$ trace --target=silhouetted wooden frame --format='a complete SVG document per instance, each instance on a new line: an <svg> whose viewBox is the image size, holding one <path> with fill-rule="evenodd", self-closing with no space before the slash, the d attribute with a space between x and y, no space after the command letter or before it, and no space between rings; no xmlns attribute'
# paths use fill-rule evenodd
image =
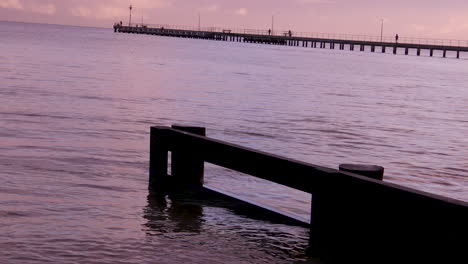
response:
<svg viewBox="0 0 468 264"><path fill-rule="evenodd" d="M167 171L169 151L186 151L188 156L223 167L267 180L312 194L312 204L310 230L310 247L313 254L330 259L338 259L344 256L348 259L357 256L362 260L363 254L374 261L378 260L383 249L390 247L399 254L385 258L389 261L400 259L403 254L418 260L424 260L424 255L431 251L430 260L462 256L463 248L459 242L467 238L468 203L412 189L350 173L311 164L279 156L167 127L151 127L150 158L150 189L163 189ZM184 185L184 180L176 180L180 187ZM202 185L204 179L191 181ZM194 177L200 177L198 171ZM184 175L185 180L191 175Z"/></svg>

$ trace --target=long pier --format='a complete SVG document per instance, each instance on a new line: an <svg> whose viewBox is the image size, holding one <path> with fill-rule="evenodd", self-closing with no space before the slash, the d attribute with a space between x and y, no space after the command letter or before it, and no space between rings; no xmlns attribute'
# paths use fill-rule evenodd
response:
<svg viewBox="0 0 468 264"><path fill-rule="evenodd" d="M383 38L368 36L346 35L307 33L286 31L274 32L261 30L233 29L213 28L196 28L166 25L136 25L125 26L118 24L114 24L114 32L152 35L172 37L200 39L235 42L239 42L263 44L318 48L324 49L355 50L385 53L402 54L408 55L411 53L421 57L422 50L432 58L437 50L446 59L448 51L453 53L455 58L460 58L462 52L468 52L468 41L458 40L425 39L401 38L397 41L387 37Z"/></svg>

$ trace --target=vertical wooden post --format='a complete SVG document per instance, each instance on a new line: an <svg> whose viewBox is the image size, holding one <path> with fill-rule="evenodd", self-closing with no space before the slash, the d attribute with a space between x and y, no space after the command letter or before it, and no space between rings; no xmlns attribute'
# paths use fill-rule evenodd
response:
<svg viewBox="0 0 468 264"><path fill-rule="evenodd" d="M405 55L408 55L409 53L409 49L407 46L405 49Z"/></svg>
<svg viewBox="0 0 468 264"><path fill-rule="evenodd" d="M371 46L371 52L375 52L375 46Z"/></svg>
<svg viewBox="0 0 468 264"><path fill-rule="evenodd" d="M446 50L443 50L443 56L445 59L446 55Z"/></svg>
<svg viewBox="0 0 468 264"><path fill-rule="evenodd" d="M167 144L170 139L168 133L168 131L163 128L155 127L151 127L150 134L150 148L149 189L152 190L158 190L164 189L167 177L168 157L168 148Z"/></svg>
<svg viewBox="0 0 468 264"><path fill-rule="evenodd" d="M433 51L435 50L431 49L430 50L430 57L434 56L433 55Z"/></svg>
<svg viewBox="0 0 468 264"><path fill-rule="evenodd" d="M461 51L457 50L457 59L461 58L460 57L460 52Z"/></svg>
<svg viewBox="0 0 468 264"><path fill-rule="evenodd" d="M200 150L196 149L196 146L185 145L185 142L174 142L174 147L171 153L171 173L176 183L182 185L182 187L202 187L204 179L204 161L202 157L200 157ZM183 131L202 136L206 136L206 129L203 127L199 127L176 125L172 125L172 128Z"/></svg>
<svg viewBox="0 0 468 264"><path fill-rule="evenodd" d="M417 56L420 56L421 52L421 50L419 47L417 50Z"/></svg>
<svg viewBox="0 0 468 264"><path fill-rule="evenodd" d="M386 46L382 46L382 53L386 53Z"/></svg>
<svg viewBox="0 0 468 264"><path fill-rule="evenodd" d="M310 227L309 244L309 253L314 257L323 257L323 255L326 255L326 250L327 246L323 244L327 238L327 229L326 231L328 221L327 208L330 205L327 205L327 194L317 191L312 194L311 209Z"/></svg>
<svg viewBox="0 0 468 264"><path fill-rule="evenodd" d="M393 50L393 54L397 54L397 46L394 46Z"/></svg>

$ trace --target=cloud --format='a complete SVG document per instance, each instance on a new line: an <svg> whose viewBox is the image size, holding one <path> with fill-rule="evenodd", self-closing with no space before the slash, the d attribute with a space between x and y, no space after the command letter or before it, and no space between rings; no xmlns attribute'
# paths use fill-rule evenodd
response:
<svg viewBox="0 0 468 264"><path fill-rule="evenodd" d="M411 30L421 32L421 31L425 31L426 29L426 27L422 25L418 24L411 24L410 27Z"/></svg>
<svg viewBox="0 0 468 264"><path fill-rule="evenodd" d="M130 1L126 0L113 0L114 4L113 3L112 7L119 6L123 6L127 7L131 1L131 5L136 8L161 8L171 6L174 0L136 0Z"/></svg>
<svg viewBox="0 0 468 264"><path fill-rule="evenodd" d="M127 17L129 13L129 9L130 1L126 0L101 0L98 5L95 1L85 0L75 1L74 5L68 7L69 13L73 16L77 17L95 19L99 20L116 19L120 19L123 17ZM132 14L145 15L146 18L149 14L149 10L159 8L165 8L171 6L174 0L132 0L131 3L133 9Z"/></svg>
<svg viewBox="0 0 468 264"><path fill-rule="evenodd" d="M48 4L33 4L27 7L32 12L41 14L46 15L52 15L56 13L56 7L55 5L51 3L46 3Z"/></svg>
<svg viewBox="0 0 468 264"><path fill-rule="evenodd" d="M21 9L19 10L23 9L23 6L19 0L0 0L0 8L4 8Z"/></svg>
<svg viewBox="0 0 468 264"><path fill-rule="evenodd" d="M218 5L214 4L210 5L198 8L198 11L203 12L215 12L219 10L219 9Z"/></svg>
<svg viewBox="0 0 468 264"><path fill-rule="evenodd" d="M70 10L73 16L82 17L89 17L93 15L93 13L91 9L84 7L74 7Z"/></svg>
<svg viewBox="0 0 468 264"><path fill-rule="evenodd" d="M19 0L0 0L0 8L8 8L21 10L45 15L52 15L56 13L56 7L54 4L50 3L41 4L37 3L27 3L23 5Z"/></svg>
<svg viewBox="0 0 468 264"><path fill-rule="evenodd" d="M335 0L296 0L301 3L312 4L332 4L336 3Z"/></svg>
<svg viewBox="0 0 468 264"><path fill-rule="evenodd" d="M444 34L448 34L466 32L468 31L468 21L465 16L458 16L456 17L451 17L447 23L438 29L438 33Z"/></svg>
<svg viewBox="0 0 468 264"><path fill-rule="evenodd" d="M241 8L235 11L237 12L234 12L238 15L242 16L246 16L248 12L249 11L245 8Z"/></svg>
<svg viewBox="0 0 468 264"><path fill-rule="evenodd" d="M101 19L113 19L117 18L126 17L127 16L129 12L127 8L120 7L103 6L99 6L92 9L85 7L82 6L78 7L74 7L70 9L70 11L73 16L86 18Z"/></svg>

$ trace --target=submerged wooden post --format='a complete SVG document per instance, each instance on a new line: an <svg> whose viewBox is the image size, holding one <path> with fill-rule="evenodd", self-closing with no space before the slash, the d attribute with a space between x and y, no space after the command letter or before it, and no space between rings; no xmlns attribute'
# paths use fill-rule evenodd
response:
<svg viewBox="0 0 468 264"><path fill-rule="evenodd" d="M407 46L405 49L405 55L408 55L409 53L409 49Z"/></svg>
<svg viewBox="0 0 468 264"><path fill-rule="evenodd" d="M419 47L417 50L417 56L420 56L421 52L421 50Z"/></svg>
<svg viewBox="0 0 468 264"><path fill-rule="evenodd" d="M197 146L188 146L181 142L177 142L171 153L171 173L175 183L184 187L202 187L204 179L204 161L200 154L200 150L195 148ZM206 130L204 127L200 127L176 125L172 125L172 128L186 132L202 136L206 136Z"/></svg>
<svg viewBox="0 0 468 264"><path fill-rule="evenodd" d="M457 52L456 58L459 59L460 57L460 52L458 49Z"/></svg>
<svg viewBox="0 0 468 264"><path fill-rule="evenodd" d="M386 53L386 46L382 46L382 53Z"/></svg>
<svg viewBox="0 0 468 264"><path fill-rule="evenodd" d="M385 169L381 166L374 165L354 164L340 164L339 166L339 170L353 173L368 177L369 178L380 180L383 180L384 170Z"/></svg>
<svg viewBox="0 0 468 264"><path fill-rule="evenodd" d="M446 50L443 50L443 56L445 59L446 55Z"/></svg>
<svg viewBox="0 0 468 264"><path fill-rule="evenodd" d="M435 50L431 49L430 50L430 57L434 56L433 55L433 51Z"/></svg>
<svg viewBox="0 0 468 264"><path fill-rule="evenodd" d="M397 54L397 46L394 46L393 50L393 54Z"/></svg>

